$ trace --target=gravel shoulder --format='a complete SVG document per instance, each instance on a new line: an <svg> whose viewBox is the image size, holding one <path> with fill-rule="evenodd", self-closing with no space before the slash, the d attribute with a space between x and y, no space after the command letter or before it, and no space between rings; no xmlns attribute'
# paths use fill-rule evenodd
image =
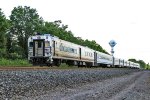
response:
<svg viewBox="0 0 150 100"><path fill-rule="evenodd" d="M144 81L148 81L149 78L147 76L149 74L145 73L143 75L143 72L137 72L130 75L127 75L104 80L100 82L96 82L88 84L82 86L78 86L74 88L70 88L64 89L66 88L61 88L61 92L60 90L56 90L55 92L50 92L44 95L35 97L29 99L43 100L44 97L44 100L81 100L150 100L150 96L148 91L150 91L149 89L150 89L147 85L149 85L144 82L146 84L143 84L143 78L144 80ZM139 87L139 85L141 86L143 87ZM146 77L146 80L145 78Z"/></svg>
<svg viewBox="0 0 150 100"><path fill-rule="evenodd" d="M54 70L30 70L8 71L0 71L0 99L5 100L59 100L109 100L107 99L114 100L150 100L150 96L147 94L150 94L150 71L146 71L135 69L100 69L96 68L98 69L86 69Z"/></svg>

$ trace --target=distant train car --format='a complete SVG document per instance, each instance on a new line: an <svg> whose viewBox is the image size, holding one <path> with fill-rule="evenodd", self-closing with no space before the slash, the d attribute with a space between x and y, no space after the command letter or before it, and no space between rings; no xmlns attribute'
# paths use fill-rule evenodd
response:
<svg viewBox="0 0 150 100"><path fill-rule="evenodd" d="M140 64L136 63L133 63L133 68L140 68Z"/></svg>
<svg viewBox="0 0 150 100"><path fill-rule="evenodd" d="M127 67L127 61L124 60L124 67Z"/></svg>
<svg viewBox="0 0 150 100"><path fill-rule="evenodd" d="M141 69L140 68L140 64L136 63L135 64L135 68Z"/></svg>
<svg viewBox="0 0 150 100"><path fill-rule="evenodd" d="M80 47L81 51L81 59L80 63L83 63L79 65L93 66L94 66L94 53L95 51L94 50L87 47L80 46L82 47Z"/></svg>
<svg viewBox="0 0 150 100"><path fill-rule="evenodd" d="M134 63L130 61L130 67L133 68L134 68Z"/></svg>
<svg viewBox="0 0 150 100"><path fill-rule="evenodd" d="M123 59L116 58L111 56L111 55L96 51L90 48L79 45L63 40L62 40L57 37L53 36L49 34L46 34L42 35L38 35L32 36L28 38L28 60L34 65L39 65L46 64L49 66L53 64L59 66L62 62L66 63L70 65L85 66L89 66L87 67L94 66L102 66L111 67L111 66L113 63L113 58L114 60L114 66L123 67L134 67L138 68L140 67L139 64L128 61L124 61Z"/></svg>
<svg viewBox="0 0 150 100"><path fill-rule="evenodd" d="M112 65L113 61L112 63L112 56L101 52L96 51L98 52L96 52L97 54L97 64L103 66L107 66L108 64L108 66Z"/></svg>
<svg viewBox="0 0 150 100"><path fill-rule="evenodd" d="M114 58L114 66L116 67L120 67L120 59L118 58Z"/></svg>
<svg viewBox="0 0 150 100"><path fill-rule="evenodd" d="M127 61L127 66L125 67L130 67L130 61Z"/></svg>
<svg viewBox="0 0 150 100"><path fill-rule="evenodd" d="M120 59L120 67L124 67L124 60L122 59Z"/></svg>

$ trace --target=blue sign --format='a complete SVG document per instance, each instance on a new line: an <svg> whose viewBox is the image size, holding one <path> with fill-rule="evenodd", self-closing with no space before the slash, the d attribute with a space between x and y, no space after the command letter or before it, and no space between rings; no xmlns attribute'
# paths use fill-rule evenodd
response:
<svg viewBox="0 0 150 100"><path fill-rule="evenodd" d="M111 40L109 43L110 46L113 47L117 44L114 40Z"/></svg>

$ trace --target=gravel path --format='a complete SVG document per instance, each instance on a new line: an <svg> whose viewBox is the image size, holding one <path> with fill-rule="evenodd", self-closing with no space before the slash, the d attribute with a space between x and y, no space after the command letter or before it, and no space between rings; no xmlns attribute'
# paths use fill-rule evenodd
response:
<svg viewBox="0 0 150 100"><path fill-rule="evenodd" d="M30 70L8 71L0 71L0 100L109 100L107 99L114 100L150 100L150 72L148 71L144 71L136 69L100 69L96 68L98 69L81 69L59 70L33 70L35 71Z"/></svg>

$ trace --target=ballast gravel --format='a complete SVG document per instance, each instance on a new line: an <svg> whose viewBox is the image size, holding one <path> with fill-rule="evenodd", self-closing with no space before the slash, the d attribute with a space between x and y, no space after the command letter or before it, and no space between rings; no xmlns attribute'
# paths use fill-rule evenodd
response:
<svg viewBox="0 0 150 100"><path fill-rule="evenodd" d="M52 93L56 91L61 91L61 88L73 88L77 86L82 86L86 84L97 82L100 82L104 80L113 78L114 77L118 77L126 75L129 75L133 73L141 71L140 69L136 69L112 68L106 68L102 69L100 68L90 69L86 68L84 69L78 68L80 69L65 69L61 70L59 69L31 70L23 70L9 71L11 70L5 71L0 71L0 100L28 100L28 98L36 96L40 96L39 97L50 92ZM61 98L57 99L60 100L60 99Z"/></svg>

